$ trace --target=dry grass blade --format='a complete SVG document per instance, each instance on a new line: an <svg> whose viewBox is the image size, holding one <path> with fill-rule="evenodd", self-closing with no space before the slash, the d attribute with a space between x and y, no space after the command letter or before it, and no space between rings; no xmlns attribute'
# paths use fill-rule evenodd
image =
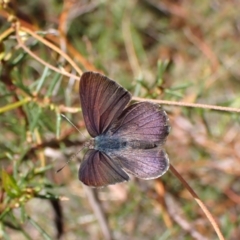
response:
<svg viewBox="0 0 240 240"><path fill-rule="evenodd" d="M205 205L200 199L198 196L185 180L183 178L171 164L169 169L181 182L193 197L197 203L201 208L205 214L209 221L213 227L215 231L218 236L219 240L225 240L218 225L212 215L209 211Z"/></svg>

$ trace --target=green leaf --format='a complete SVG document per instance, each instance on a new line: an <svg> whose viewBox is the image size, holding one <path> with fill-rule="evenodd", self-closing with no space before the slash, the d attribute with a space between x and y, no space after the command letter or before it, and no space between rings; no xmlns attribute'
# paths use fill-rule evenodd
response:
<svg viewBox="0 0 240 240"><path fill-rule="evenodd" d="M21 190L17 184L16 180L14 179L12 175L9 175L3 168L2 171L2 184L3 188L10 197L17 197L21 194Z"/></svg>

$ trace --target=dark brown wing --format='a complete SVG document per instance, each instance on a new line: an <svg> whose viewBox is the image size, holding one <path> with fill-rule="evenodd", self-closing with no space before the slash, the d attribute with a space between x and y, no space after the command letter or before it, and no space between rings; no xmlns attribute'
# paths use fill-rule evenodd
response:
<svg viewBox="0 0 240 240"><path fill-rule="evenodd" d="M85 72L81 77L80 82L80 86L79 91L81 104L83 115L87 130L92 137L95 137L101 134L106 132L113 121L121 114L123 110L129 102L131 98L130 93L115 82L105 76L98 73L90 72Z"/></svg>
<svg viewBox="0 0 240 240"><path fill-rule="evenodd" d="M141 142L142 141L152 143L156 143L159 145L163 144L170 130L170 126L169 126L167 114L162 110L158 104L154 104L150 102L142 102L131 105L124 110L118 119L112 125L109 130L109 134L120 138L126 139L128 142L136 140Z"/></svg>
<svg viewBox="0 0 240 240"><path fill-rule="evenodd" d="M129 147L128 148L112 151L111 158L120 162L125 171L139 178L146 179L150 179L159 177L167 171L169 167L169 160L167 155L161 147L165 141L168 134L169 134L170 128L167 115L159 106L159 105L148 102L143 102L134 104L126 108L120 116L112 125L107 133L115 138L124 139L127 143Z"/></svg>
<svg viewBox="0 0 240 240"><path fill-rule="evenodd" d="M129 181L129 176L122 170L121 166L118 162L111 159L105 154L96 150L90 149L85 155L83 161L80 166L79 173L79 180L83 182L86 185L94 187L100 187L125 181Z"/></svg>
<svg viewBox="0 0 240 240"><path fill-rule="evenodd" d="M152 179L157 178L161 176L168 170L169 166L169 160L167 154L162 149L156 148L152 148L154 149L133 149L122 151L114 152L111 156L111 157L114 161L118 161L121 163L122 167L126 172L131 174L139 178L144 179Z"/></svg>

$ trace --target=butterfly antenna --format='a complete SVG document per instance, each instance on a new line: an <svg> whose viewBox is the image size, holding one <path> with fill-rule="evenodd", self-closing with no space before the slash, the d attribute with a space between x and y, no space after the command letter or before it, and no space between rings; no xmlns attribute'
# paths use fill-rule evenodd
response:
<svg viewBox="0 0 240 240"><path fill-rule="evenodd" d="M78 155L81 150L85 147L87 146L85 144L76 154L72 155L68 161L59 169L55 172L57 173L59 172L68 164L69 164L70 161ZM82 132L72 123L70 119L63 114L60 115L71 124L79 133L83 136Z"/></svg>
<svg viewBox="0 0 240 240"><path fill-rule="evenodd" d="M84 146L80 148L80 149L77 153L72 155L68 161L60 168L56 171L56 173L60 172L63 168L64 170L64 167L68 164L69 164L70 161L77 156L80 152L85 146L84 144Z"/></svg>
<svg viewBox="0 0 240 240"><path fill-rule="evenodd" d="M79 133L83 136L82 132L73 124L69 118L68 118L63 114L60 115L71 124Z"/></svg>

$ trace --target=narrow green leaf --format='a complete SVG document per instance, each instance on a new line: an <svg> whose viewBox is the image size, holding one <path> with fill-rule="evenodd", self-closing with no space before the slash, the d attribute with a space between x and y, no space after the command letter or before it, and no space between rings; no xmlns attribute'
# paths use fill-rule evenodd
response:
<svg viewBox="0 0 240 240"><path fill-rule="evenodd" d="M17 184L16 180L3 169L2 170L2 185L4 189L7 193L8 195L12 197L16 197L20 195L21 194L21 190Z"/></svg>
<svg viewBox="0 0 240 240"><path fill-rule="evenodd" d="M21 106L27 103L32 99L28 97L25 98L17 102L15 102L11 104L9 104L5 106L0 108L0 114L4 112L6 112L12 110Z"/></svg>
<svg viewBox="0 0 240 240"><path fill-rule="evenodd" d="M28 217L29 222L41 233L44 239L48 240L52 240L52 238L41 228L39 224L32 219L33 218Z"/></svg>

